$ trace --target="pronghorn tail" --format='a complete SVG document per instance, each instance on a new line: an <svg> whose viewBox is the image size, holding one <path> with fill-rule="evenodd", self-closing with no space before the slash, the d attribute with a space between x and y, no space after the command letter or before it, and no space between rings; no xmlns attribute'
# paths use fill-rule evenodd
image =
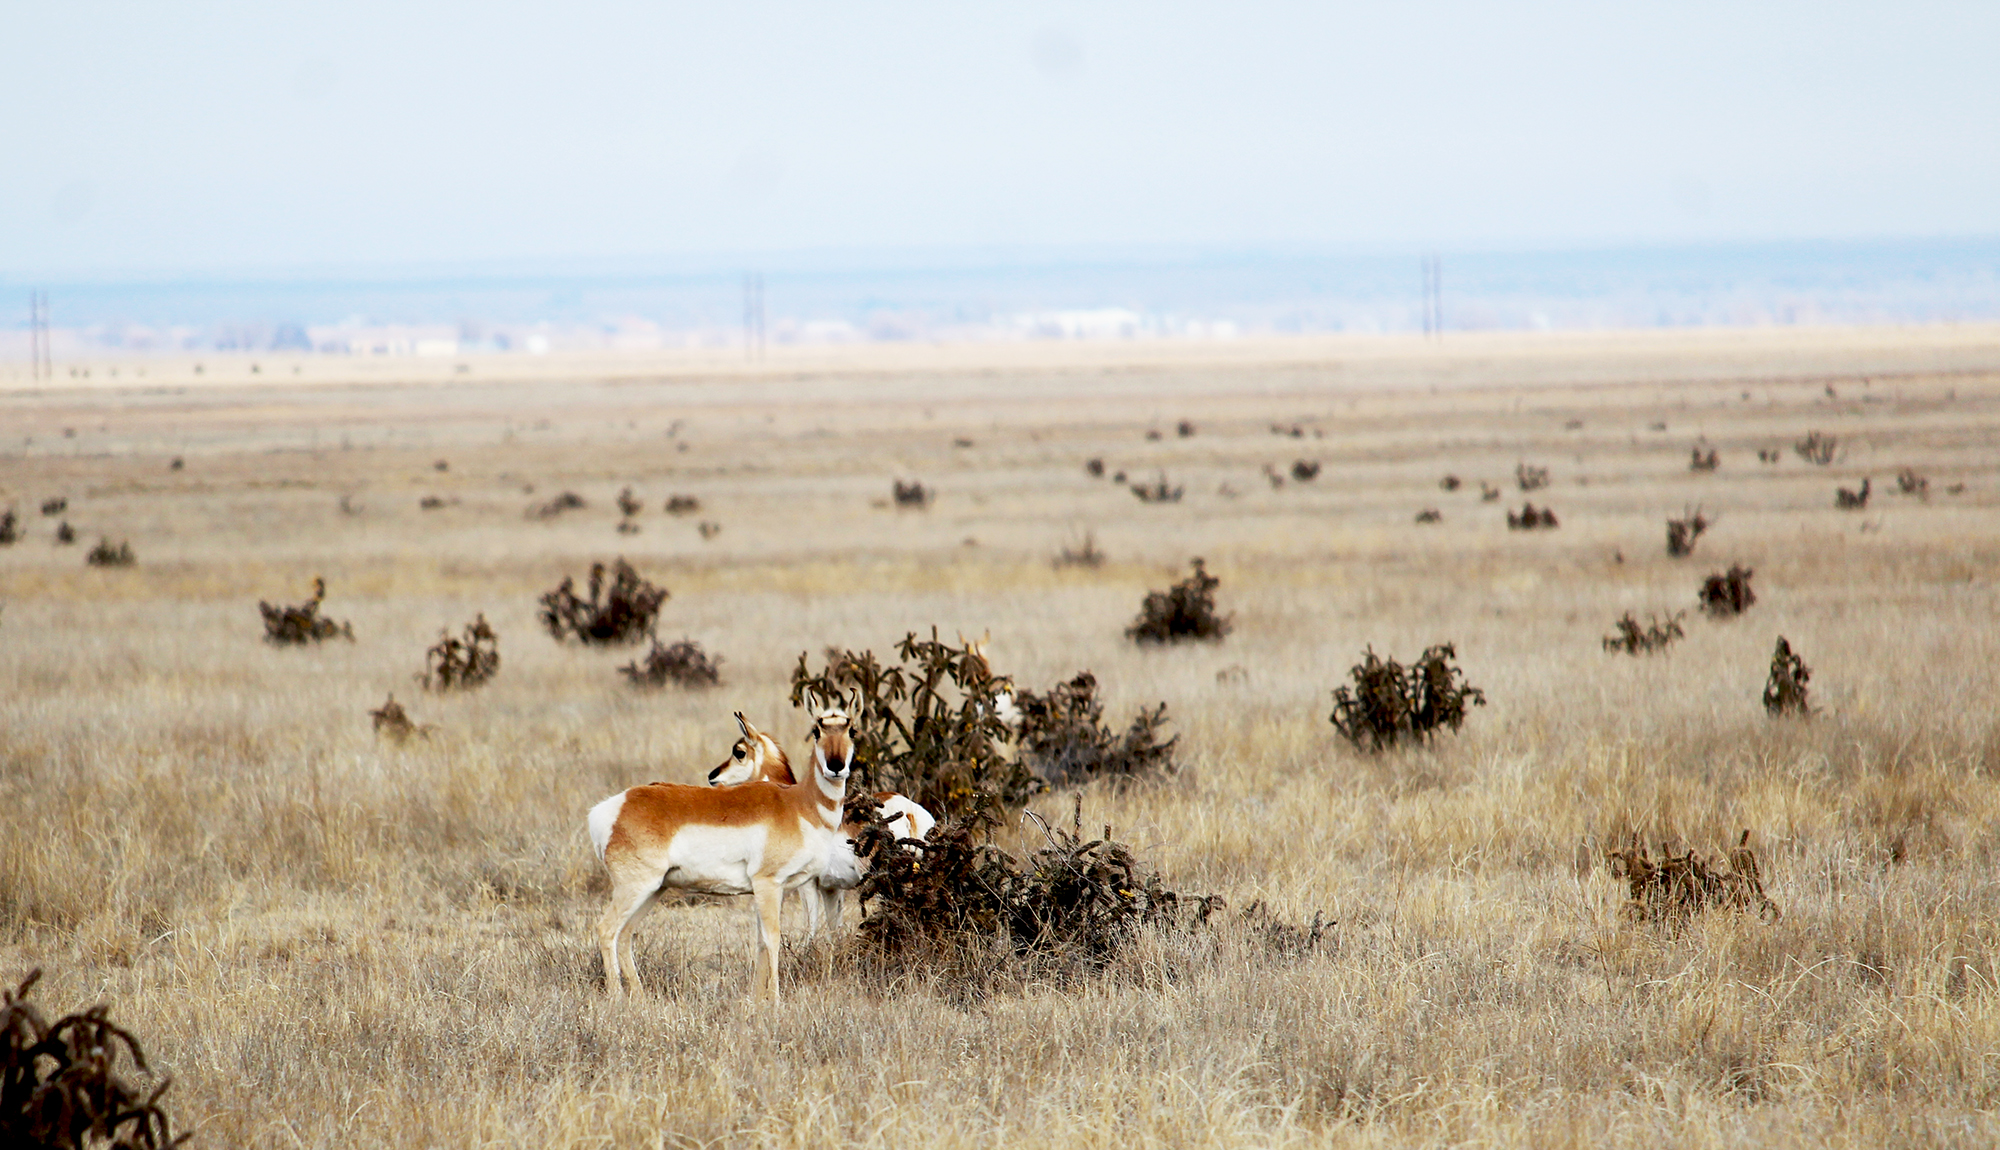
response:
<svg viewBox="0 0 2000 1150"><path fill-rule="evenodd" d="M591 809L587 817L588 827L595 852L601 863L605 860L608 843L613 827L622 808L625 798L624 791L605 799Z"/></svg>

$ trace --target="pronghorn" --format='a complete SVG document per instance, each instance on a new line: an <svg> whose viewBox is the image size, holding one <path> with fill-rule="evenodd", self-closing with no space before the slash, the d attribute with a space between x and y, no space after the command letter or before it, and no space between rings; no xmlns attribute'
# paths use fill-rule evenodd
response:
<svg viewBox="0 0 2000 1150"><path fill-rule="evenodd" d="M756 919L755 989L778 1001L779 912L784 891L824 879L837 887L859 884L860 866L839 827L853 756L847 712L837 701L823 705L808 695L814 711L811 785L784 786L760 781L723 789L657 783L628 789L595 805L587 818L592 841L612 880L610 901L596 928L610 996L622 998L628 978L635 991L643 991L628 943L620 945L634 918L667 888L718 894L754 894Z"/></svg>
<svg viewBox="0 0 2000 1150"><path fill-rule="evenodd" d="M995 690L993 694L995 716L1012 730L1023 716L1015 702L1011 677L994 679L985 651L991 640L989 628L976 640L967 640L961 631L959 637L966 650L978 663L989 679L994 681Z"/></svg>
<svg viewBox="0 0 2000 1150"><path fill-rule="evenodd" d="M732 747L732 758L718 766L707 776L711 787L730 787L757 780L783 786L795 786L795 777L787 756L775 739L750 724L739 711L736 716L744 735ZM880 791L872 796L881 808L889 830L898 839L923 839L937 822L923 806L898 792ZM823 921L831 928L838 926L841 914L841 891L854 884L816 880L798 889L806 911L808 937L816 935ZM851 838L861 828L856 824L843 822L840 833Z"/></svg>

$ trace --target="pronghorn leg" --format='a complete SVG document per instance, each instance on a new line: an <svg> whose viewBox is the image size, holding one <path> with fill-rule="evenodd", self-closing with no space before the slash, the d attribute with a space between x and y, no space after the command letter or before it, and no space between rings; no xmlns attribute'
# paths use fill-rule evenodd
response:
<svg viewBox="0 0 2000 1150"><path fill-rule="evenodd" d="M830 935L838 933L843 910L843 894L840 889L832 887L819 887L816 892L822 907L819 917Z"/></svg>
<svg viewBox="0 0 2000 1150"><path fill-rule="evenodd" d="M757 950L755 960L755 993L762 995L768 988L768 994L775 1004L780 1000L778 977L778 963L781 944L781 915L783 888L772 880L753 880L753 896L757 918Z"/></svg>
<svg viewBox="0 0 2000 1150"><path fill-rule="evenodd" d="M597 931L606 980L607 993L614 998L623 997L625 978L629 976L634 993L644 993L632 958L630 940L624 939L635 916L648 905L657 890L657 880L650 882L615 883L609 904L598 922Z"/></svg>
<svg viewBox="0 0 2000 1150"><path fill-rule="evenodd" d="M806 935L809 940L817 936L822 924L823 906L821 899L821 889L816 882L808 882L796 889L803 909L806 922Z"/></svg>

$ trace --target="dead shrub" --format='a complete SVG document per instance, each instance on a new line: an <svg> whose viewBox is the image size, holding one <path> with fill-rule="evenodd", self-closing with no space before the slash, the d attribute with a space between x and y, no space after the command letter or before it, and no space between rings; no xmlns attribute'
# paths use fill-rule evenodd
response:
<svg viewBox="0 0 2000 1150"><path fill-rule="evenodd" d="M1807 684L1812 674L1800 655L1794 652L1785 638L1780 635L1774 649L1767 684L1763 693L1763 703L1768 713L1774 716L1797 715L1802 717L1810 715Z"/></svg>
<svg viewBox="0 0 2000 1150"><path fill-rule="evenodd" d="M86 561L90 566L105 567L130 567L136 563L136 556L128 542L123 541L114 548L106 537L100 537L99 542L86 554Z"/></svg>
<svg viewBox="0 0 2000 1150"><path fill-rule="evenodd" d="M663 648L655 637L644 660L636 660L619 669L635 687L660 688L669 683L686 688L705 688L719 685L720 656L712 658L696 643L687 637Z"/></svg>
<svg viewBox="0 0 2000 1150"><path fill-rule="evenodd" d="M1836 508L1847 510L1864 510L1871 495L1870 487L1872 482L1869 478L1865 478L1859 490L1852 490L1845 487L1836 487Z"/></svg>
<svg viewBox="0 0 2000 1150"><path fill-rule="evenodd" d="M1196 425L1191 421L1183 419L1178 422L1176 426L1177 435L1181 438L1190 438L1197 434Z"/></svg>
<svg viewBox="0 0 2000 1150"><path fill-rule="evenodd" d="M895 506L918 509L925 509L933 498L933 493L919 481L913 480L906 482L898 478L893 483L893 497Z"/></svg>
<svg viewBox="0 0 2000 1150"><path fill-rule="evenodd" d="M1774 924L1782 915L1778 905L1765 893L1755 852L1748 845L1750 833L1746 828L1736 846L1727 852L1727 862L1707 859L1692 849L1676 856L1661 845L1661 860L1655 864L1635 831L1627 848L1607 852L1607 866L1613 878L1627 882L1630 895L1625 910L1640 922L1686 924L1695 914L1711 909L1756 910L1761 921Z"/></svg>
<svg viewBox="0 0 2000 1150"><path fill-rule="evenodd" d="M1086 461L1085 468L1087 474L1094 478L1102 478L1105 472L1105 466L1102 459L1094 457Z"/></svg>
<svg viewBox="0 0 2000 1150"><path fill-rule="evenodd" d="M72 526L65 520L58 523L54 536L55 543L59 545L70 545L76 542L76 533Z"/></svg>
<svg viewBox="0 0 2000 1150"><path fill-rule="evenodd" d="M1515 475L1517 483L1521 491L1526 492L1546 487L1550 484L1549 469L1545 467L1534 467L1522 462L1517 464Z"/></svg>
<svg viewBox="0 0 2000 1150"><path fill-rule="evenodd" d="M1184 487L1170 485L1164 474L1160 473L1152 484L1131 484L1130 489L1139 500L1146 503L1178 503L1184 494Z"/></svg>
<svg viewBox="0 0 2000 1150"><path fill-rule="evenodd" d="M614 561L608 588L605 583L606 567L601 563L593 564L588 577L588 598L579 598L574 592L572 578L565 576L560 585L540 598L542 624L559 642L569 635L588 645L632 644L651 634L661 605L669 598L669 592L646 581L621 557Z"/></svg>
<svg viewBox="0 0 2000 1150"><path fill-rule="evenodd" d="M1509 530L1524 530L1555 529L1560 525L1556 515L1550 508L1537 508L1530 502L1524 502L1522 510L1518 513L1511 511L1506 512Z"/></svg>
<svg viewBox="0 0 2000 1150"><path fill-rule="evenodd" d="M585 499L573 492L565 491L546 502L532 506L528 509L527 517L533 519L553 519L569 511L584 509L587 505Z"/></svg>
<svg viewBox="0 0 2000 1150"><path fill-rule="evenodd" d="M418 678L424 689L433 691L466 690L483 685L497 674L501 661L497 646L497 635L480 613L473 622L464 626L462 637L454 637L447 629L441 630L439 642L426 651L426 669Z"/></svg>
<svg viewBox="0 0 2000 1150"><path fill-rule="evenodd" d="M866 956L893 969L945 969L963 991L978 997L1000 983L1071 979L1104 970L1146 926L1200 925L1224 905L1219 898L1186 897L1171 889L1109 832L1086 842L1080 829L1080 797L1071 828L1054 828L1030 813L1048 844L1022 859L980 839L977 828L961 821L938 826L921 842L899 843L880 825L863 828L855 847L871 868L857 892L864 911L856 942Z"/></svg>
<svg viewBox="0 0 2000 1150"><path fill-rule="evenodd" d="M709 540L714 538L722 532L722 525L717 522L704 520L697 524L698 535L704 540Z"/></svg>
<svg viewBox="0 0 2000 1150"><path fill-rule="evenodd" d="M1220 642L1233 628L1232 617L1215 613L1214 594L1220 580L1206 572L1204 560L1198 557L1191 561L1192 570L1187 578L1164 591L1150 591L1142 602L1140 615L1125 631L1126 636L1143 645L1148 643L1171 644L1194 641Z"/></svg>
<svg viewBox="0 0 2000 1150"><path fill-rule="evenodd" d="M1469 684L1455 662L1455 645L1441 644L1427 648L1414 664L1406 668L1392 659L1384 660L1367 647L1363 661L1350 669L1352 686L1343 685L1333 690L1334 708L1329 721L1358 749L1378 751L1394 747L1400 739L1423 743L1444 727L1457 732L1466 717L1468 705L1484 706L1484 691Z"/></svg>
<svg viewBox="0 0 2000 1150"><path fill-rule="evenodd" d="M326 591L323 579L315 576L312 598L296 606L276 606L260 600L259 605L266 631L265 642L275 645L297 645L320 642L339 636L354 641L351 623L334 621L319 615Z"/></svg>
<svg viewBox="0 0 2000 1150"><path fill-rule="evenodd" d="M1795 443L1794 450L1801 458L1817 465L1823 466L1831 463L1837 454L1838 441L1836 437L1814 430Z"/></svg>
<svg viewBox="0 0 2000 1150"><path fill-rule="evenodd" d="M1415 522L1419 524L1432 524L1441 522L1442 518L1441 511L1435 508L1424 508L1415 517Z"/></svg>
<svg viewBox="0 0 2000 1150"><path fill-rule="evenodd" d="M1150 710L1142 707L1122 735L1114 733L1102 722L1103 704L1096 699L1097 679L1088 669L1042 694L1023 690L1016 694L1015 705L1020 713L1013 733L1022 760L1049 786L1062 786L1106 777L1121 784L1175 772L1173 753L1179 736L1161 742L1160 729L1167 723L1165 702Z"/></svg>
<svg viewBox="0 0 2000 1150"><path fill-rule="evenodd" d="M1754 570L1735 564L1725 573L1713 573L1706 577L1698 594L1703 609L1712 616L1720 618L1739 615L1757 600L1750 583Z"/></svg>
<svg viewBox="0 0 2000 1150"><path fill-rule="evenodd" d="M18 541L19 537L18 518L15 510L11 507L4 512L0 514L0 546L11 545Z"/></svg>
<svg viewBox="0 0 2000 1150"><path fill-rule="evenodd" d="M1608 653L1622 652L1635 656L1642 653L1653 653L1667 649L1672 643L1684 637L1684 632L1681 622L1683 614L1677 612L1663 620L1651 615L1646 626L1642 627L1628 611L1615 625L1614 633L1602 637L1602 645Z"/></svg>
<svg viewBox="0 0 2000 1150"><path fill-rule="evenodd" d="M968 644L956 646L940 641L934 628L928 640L909 632L896 648L899 663L885 666L872 653L828 648L821 670L811 671L802 652L792 674L791 700L799 705L808 689L823 698L847 698L857 761L850 790L894 790L907 794L943 820L995 820L1045 787L1023 763L1007 761L999 748L1012 734L998 714L998 696L1013 689L1010 680L993 675L984 657Z"/></svg>
<svg viewBox="0 0 2000 1150"><path fill-rule="evenodd" d="M420 509L425 511L441 509L448 504L444 498L433 495L426 495L420 499L419 504Z"/></svg>
<svg viewBox="0 0 2000 1150"><path fill-rule="evenodd" d="M1494 502L1500 500L1502 493L1500 489L1489 484L1485 480L1480 481L1482 502Z"/></svg>
<svg viewBox="0 0 2000 1150"><path fill-rule="evenodd" d="M51 517L62 514L67 508L67 497L53 497L43 501L40 506L40 512L45 517Z"/></svg>
<svg viewBox="0 0 2000 1150"><path fill-rule="evenodd" d="M636 516L643 508L643 504L633 495L633 489L629 486L623 487L614 501L622 517L629 519Z"/></svg>
<svg viewBox="0 0 2000 1150"><path fill-rule="evenodd" d="M367 712L372 720L374 733L378 739L386 735L393 744L401 745L414 736L428 737L435 729L432 725L414 723L390 692L382 708Z"/></svg>
<svg viewBox="0 0 2000 1150"><path fill-rule="evenodd" d="M1105 562L1105 555L1096 543L1092 532L1085 532L1080 541L1064 545L1053 560L1052 565L1058 569L1073 567L1098 568Z"/></svg>
<svg viewBox="0 0 2000 1150"><path fill-rule="evenodd" d="M1924 499L1928 498L1928 479L1910 467L1903 467L1898 474L1898 483L1900 491L1906 495L1914 495Z"/></svg>
<svg viewBox="0 0 2000 1150"><path fill-rule="evenodd" d="M1692 448L1689 469L1695 472L1711 472L1717 470L1719 466L1719 454L1717 450L1711 447L1706 453L1698 445Z"/></svg>
<svg viewBox="0 0 2000 1150"><path fill-rule="evenodd" d="M1707 530L1710 524L1699 507L1686 513L1679 519L1666 520L1667 538L1667 550L1670 557L1684 557L1691 554L1699 537Z"/></svg>
<svg viewBox="0 0 2000 1150"><path fill-rule="evenodd" d="M701 506L700 500L695 496L684 494L676 494L669 497L665 505L665 510L669 515L680 516L694 513L700 510Z"/></svg>
<svg viewBox="0 0 2000 1150"><path fill-rule="evenodd" d="M153 1150L181 1145L190 1135L172 1136L170 1118L158 1103L172 1081L164 1077L146 1094L119 1071L121 1050L136 1070L152 1076L136 1036L108 1021L108 1006L102 1004L49 1022L27 998L42 972L38 968L0 999L0 1124L0 1145L38 1150L72 1150L107 1145L124 1150Z"/></svg>
<svg viewBox="0 0 2000 1150"><path fill-rule="evenodd" d="M1454 474L1447 474L1439 483L1440 488L1447 492L1456 492L1463 484L1459 477Z"/></svg>
<svg viewBox="0 0 2000 1150"><path fill-rule="evenodd" d="M1293 462L1290 469L1290 474L1295 481L1302 482L1308 482L1316 479L1321 470L1320 461L1300 459Z"/></svg>
<svg viewBox="0 0 2000 1150"><path fill-rule="evenodd" d="M1768 464L1775 464L1781 461L1781 450L1777 448L1761 448L1757 450L1758 461Z"/></svg>

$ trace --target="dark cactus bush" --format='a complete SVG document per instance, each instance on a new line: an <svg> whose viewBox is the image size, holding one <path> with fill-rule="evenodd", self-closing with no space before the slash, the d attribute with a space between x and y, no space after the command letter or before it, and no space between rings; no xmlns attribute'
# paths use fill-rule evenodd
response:
<svg viewBox="0 0 2000 1150"><path fill-rule="evenodd" d="M1087 669L1043 694L1020 690L1014 700L1020 717L1015 721L1015 738L1021 760L1052 787L1107 777L1123 782L1174 772L1173 752L1179 736L1161 741L1160 730L1167 723L1165 703L1140 711L1122 734L1115 733L1102 723L1103 705L1096 697L1098 681Z"/></svg>
<svg viewBox="0 0 2000 1150"><path fill-rule="evenodd" d="M1455 647L1450 643L1428 647L1414 664L1406 667L1366 649L1363 661L1350 669L1351 684L1338 687L1333 691L1334 707L1329 720L1356 748L1377 751L1389 749L1404 741L1423 743L1441 729L1458 730L1466 717L1468 705L1483 706L1486 701L1482 690L1467 683L1462 670L1455 665Z"/></svg>
<svg viewBox="0 0 2000 1150"><path fill-rule="evenodd" d="M718 685L721 657L710 657L697 642L685 638L663 648L655 637L646 656L619 669L635 687L661 688L669 683L686 688L704 688Z"/></svg>
<svg viewBox="0 0 2000 1150"><path fill-rule="evenodd" d="M1125 631L1126 636L1141 644L1170 644L1193 641L1219 641L1228 635L1233 626L1231 617L1215 613L1214 594L1220 580L1206 572L1203 558L1194 558L1189 577L1164 591L1150 591L1142 602L1140 615Z"/></svg>
<svg viewBox="0 0 2000 1150"><path fill-rule="evenodd" d="M610 567L610 584L605 581L607 570L603 563L593 564L589 574L587 598L576 596L571 578L566 576L558 587L542 596L540 618L548 632L559 641L571 636L589 645L634 644L651 634L661 607L670 592L645 580L621 557Z"/></svg>
<svg viewBox="0 0 2000 1150"><path fill-rule="evenodd" d="M274 645L297 645L320 642L339 636L354 641L351 623L337 622L318 614L326 593L324 579L315 577L312 598L296 606L276 606L260 600L259 606L266 630L265 641Z"/></svg>

